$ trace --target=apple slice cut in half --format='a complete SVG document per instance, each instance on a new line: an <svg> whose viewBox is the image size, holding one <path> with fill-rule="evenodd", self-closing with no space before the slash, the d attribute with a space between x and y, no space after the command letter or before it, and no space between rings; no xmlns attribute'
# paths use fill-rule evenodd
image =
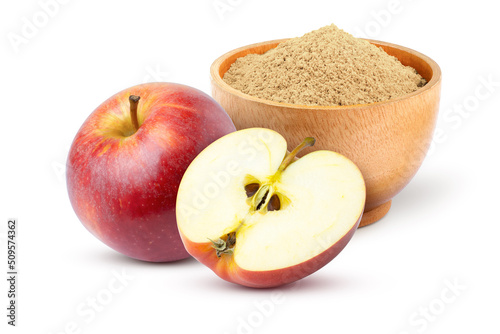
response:
<svg viewBox="0 0 500 334"><path fill-rule="evenodd" d="M295 156L303 148L314 144L314 138L306 138L302 144L288 154L286 140L278 133L269 129L253 128L231 133L217 140L202 151L193 161L185 172L178 190L176 212L179 231L186 250L195 258L210 268L219 276L228 281L251 287L273 287L293 282L314 272L332 260L346 245L354 233L362 216L365 200L365 184L361 173L354 163L340 154L329 151L314 151L297 160Z"/></svg>

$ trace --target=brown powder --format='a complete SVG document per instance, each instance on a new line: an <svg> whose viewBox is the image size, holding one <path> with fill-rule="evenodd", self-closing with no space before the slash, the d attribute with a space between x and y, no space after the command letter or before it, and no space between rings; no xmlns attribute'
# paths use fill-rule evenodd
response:
<svg viewBox="0 0 500 334"><path fill-rule="evenodd" d="M247 94L272 101L303 105L315 105L326 106L364 104L392 99L412 92L425 85L426 81L411 67L402 65L395 57L389 55L381 49L364 40L356 38L333 25L331 25L306 34L302 37L290 39L261 55L251 54L237 59L224 76L223 80L231 86Z"/></svg>

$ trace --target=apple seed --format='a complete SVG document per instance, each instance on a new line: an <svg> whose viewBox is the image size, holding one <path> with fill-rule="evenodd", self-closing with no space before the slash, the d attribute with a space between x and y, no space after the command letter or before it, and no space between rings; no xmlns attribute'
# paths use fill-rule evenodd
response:
<svg viewBox="0 0 500 334"><path fill-rule="evenodd" d="M245 188L246 194L248 198L253 196L257 192L260 187L261 186L257 183L252 183L245 186Z"/></svg>
<svg viewBox="0 0 500 334"><path fill-rule="evenodd" d="M280 210L281 206L280 200L277 194L273 194L270 199L268 204L267 209L269 211L275 211Z"/></svg>

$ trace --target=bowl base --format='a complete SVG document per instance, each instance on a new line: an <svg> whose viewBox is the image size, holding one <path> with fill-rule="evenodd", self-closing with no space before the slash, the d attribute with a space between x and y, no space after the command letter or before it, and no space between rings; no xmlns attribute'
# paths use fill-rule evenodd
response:
<svg viewBox="0 0 500 334"><path fill-rule="evenodd" d="M376 222L385 216L389 210L391 206L392 200L389 200L389 201L378 206L367 212L364 212L360 223L358 227L358 228L361 227L369 225Z"/></svg>

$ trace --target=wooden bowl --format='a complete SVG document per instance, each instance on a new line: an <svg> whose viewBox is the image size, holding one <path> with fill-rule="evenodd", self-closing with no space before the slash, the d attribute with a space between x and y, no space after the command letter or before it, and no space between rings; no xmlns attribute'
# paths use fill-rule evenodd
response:
<svg viewBox="0 0 500 334"><path fill-rule="evenodd" d="M310 106L289 104L270 101L248 95L231 87L221 79L236 59L251 53L262 54L286 40L282 39L249 45L229 52L218 58L211 66L212 95L222 106L232 119L237 129L256 127L270 128L282 134L287 141L290 150L299 144L305 137L312 136L316 138L315 150L330 150L338 152L346 156L356 163L365 178L367 195L365 210L360 226L368 225L382 218L390 208L392 198L404 188L416 173L424 159L431 142L437 118L440 94L441 78L441 71L437 63L425 55L405 47L379 41L367 40L373 44L380 47L400 60L402 64L415 68L428 82L425 86L410 94L387 101L368 104L347 106Z"/></svg>

